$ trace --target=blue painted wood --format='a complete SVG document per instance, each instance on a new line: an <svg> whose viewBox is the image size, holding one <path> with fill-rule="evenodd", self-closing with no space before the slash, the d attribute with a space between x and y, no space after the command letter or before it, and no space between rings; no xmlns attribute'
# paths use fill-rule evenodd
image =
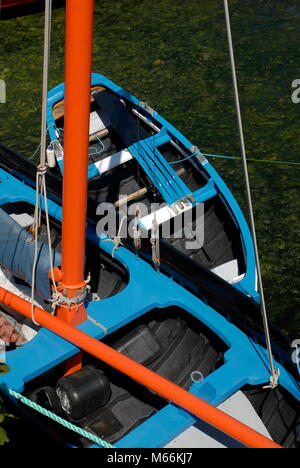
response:
<svg viewBox="0 0 300 468"><path fill-rule="evenodd" d="M147 116L149 121L162 128L157 135L131 147L132 154L140 163L161 194L165 202L170 204L189 194L189 190L175 173L174 177L174 166L169 166L156 148L173 139L178 141L189 154L193 144L165 119L155 111ZM257 275L255 258L251 234L248 225L242 212L231 192L209 162L200 153L200 157L195 158L195 164L205 170L209 181L207 186L193 193L198 203L202 203L217 195L222 196L241 230L241 235L245 252L246 262L246 275L235 287L260 302L260 298L257 289ZM60 84L49 92L48 100L47 121L51 141L57 139L55 124L53 117L52 109L55 104L64 99L64 84ZM129 93L102 75L92 73L91 86L103 86L127 99L138 108L141 102ZM155 170L151 156L152 151L147 151L145 156L143 149L146 144L152 150L155 145L156 160L161 170ZM99 175L98 169L92 163L89 167L89 179ZM59 165L63 171L63 161L59 161Z"/></svg>

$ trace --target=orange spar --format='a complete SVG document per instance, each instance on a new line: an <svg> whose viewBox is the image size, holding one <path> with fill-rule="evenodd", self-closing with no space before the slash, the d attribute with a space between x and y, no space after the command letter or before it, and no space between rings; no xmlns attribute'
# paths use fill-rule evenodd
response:
<svg viewBox="0 0 300 468"><path fill-rule="evenodd" d="M130 377L153 391L164 398L172 402L247 446L253 448L282 448L277 444L221 411L152 371L106 345L93 338L67 323L57 318L52 316L38 307L35 307L35 319L42 326L47 328L59 336L72 343L83 350ZM29 318L31 318L32 313L31 304L6 290L0 287L0 303L6 305Z"/></svg>

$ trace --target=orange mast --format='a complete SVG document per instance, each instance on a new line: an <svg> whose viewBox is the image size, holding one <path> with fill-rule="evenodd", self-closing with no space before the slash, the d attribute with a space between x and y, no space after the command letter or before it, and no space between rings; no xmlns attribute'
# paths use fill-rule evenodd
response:
<svg viewBox="0 0 300 468"><path fill-rule="evenodd" d="M87 188L88 156L90 109L90 91L92 67L93 19L94 0L66 0L66 52L65 75L65 111L63 201L62 257L62 273L61 282L63 294L66 298L74 299L74 304L70 305L70 301L65 302L70 306L63 305L59 307L57 316L75 326L86 320L86 313L83 305L78 306L78 298L83 297L86 290L86 283L84 279L85 246L86 238Z"/></svg>

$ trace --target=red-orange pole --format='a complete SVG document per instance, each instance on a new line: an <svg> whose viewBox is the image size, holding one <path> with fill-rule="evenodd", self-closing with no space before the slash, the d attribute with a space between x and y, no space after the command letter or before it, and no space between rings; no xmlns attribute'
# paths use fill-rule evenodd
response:
<svg viewBox="0 0 300 468"><path fill-rule="evenodd" d="M85 244L86 238L87 188L88 158L90 107L90 98L92 63L93 21L94 0L66 0L66 52L65 75L65 114L64 137L64 167L63 190L63 218L62 241L62 283L64 295L70 298L79 297L83 294L85 286L84 275ZM72 324L76 325L87 319L84 308L69 308L61 307L58 311L58 316Z"/></svg>
<svg viewBox="0 0 300 468"><path fill-rule="evenodd" d="M83 350L130 377L153 391L164 398L172 402L249 447L254 448L281 448L280 446L240 422L229 416L152 371L106 345L75 328L69 324L57 318L52 316L36 306L35 311L35 319L42 326L47 328L61 337L79 347ZM0 288L0 302L14 310L30 318L32 313L31 304L2 288Z"/></svg>

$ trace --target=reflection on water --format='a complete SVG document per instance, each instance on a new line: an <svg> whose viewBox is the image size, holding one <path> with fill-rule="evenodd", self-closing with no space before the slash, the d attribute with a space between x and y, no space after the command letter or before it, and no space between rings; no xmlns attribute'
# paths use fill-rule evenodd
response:
<svg viewBox="0 0 300 468"><path fill-rule="evenodd" d="M236 125L222 0L121 0L117 2L95 0L96 5L94 63L94 70L104 74L153 106L181 130L206 153L239 155L239 142ZM247 148L249 157L274 161L283 160L300 161L299 151L300 143L299 121L300 105L291 104L292 81L300 77L300 66L298 57L300 5L298 1L231 0L232 23ZM298 307L300 302L299 239L299 167L250 163L250 169L268 307L272 318L280 327L294 335L300 328ZM1 141L28 155L32 154L38 143L41 89L43 22L41 14L0 22L0 78L7 82L7 103L0 105L0 127ZM63 80L64 28L64 9L58 9L53 13L53 34L50 85L54 85ZM242 205L246 209L241 163L237 161L217 160L213 162Z"/></svg>

